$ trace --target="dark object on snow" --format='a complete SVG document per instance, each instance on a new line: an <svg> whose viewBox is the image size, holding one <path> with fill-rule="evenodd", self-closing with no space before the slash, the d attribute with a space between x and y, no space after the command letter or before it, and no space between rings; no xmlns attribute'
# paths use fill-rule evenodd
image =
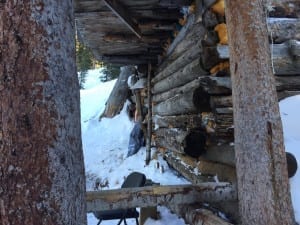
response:
<svg viewBox="0 0 300 225"><path fill-rule="evenodd" d="M139 215L138 211L134 208L129 208L131 209L117 209L113 210L97 211L92 214L100 221L96 224L98 225L104 220L112 220L119 219L118 225L120 225L123 220L124 220L124 224L127 225L126 219L131 218L135 218L136 222L136 225L139 225L138 219ZM121 187L121 188L140 187L144 186L146 182L146 177L144 174L136 172L132 172L125 180Z"/></svg>
<svg viewBox="0 0 300 225"><path fill-rule="evenodd" d="M287 165L288 169L288 176L289 178L293 177L296 173L297 169L297 161L294 155L288 152L286 152Z"/></svg>
<svg viewBox="0 0 300 225"><path fill-rule="evenodd" d="M138 123L136 123L131 132L130 135L129 143L128 148L128 152L127 157L131 156L137 153L141 147L145 144L144 133L143 135L142 125L139 121Z"/></svg>

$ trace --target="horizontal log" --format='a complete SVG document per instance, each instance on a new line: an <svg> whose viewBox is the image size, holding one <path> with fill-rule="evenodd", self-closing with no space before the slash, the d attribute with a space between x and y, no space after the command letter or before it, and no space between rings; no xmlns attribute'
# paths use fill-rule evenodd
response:
<svg viewBox="0 0 300 225"><path fill-rule="evenodd" d="M222 214L226 216L228 223L231 222L234 224L241 224L239 223L240 221L238 211L238 201L227 201L225 202L220 202L216 204L213 205L215 206L210 206L206 204L192 204L186 205L188 204L174 205L170 206L170 209L178 215L182 217L188 225L189 224L193 224L188 221L186 217L186 213L190 211L196 210L203 209L207 210L212 213L216 216ZM201 225L204 223L200 223Z"/></svg>
<svg viewBox="0 0 300 225"><path fill-rule="evenodd" d="M300 18L300 2L297 0L284 0L276 1L278 0L273 0L269 2L269 7L273 9L268 12L268 16L273 17L278 17L283 18L281 17L296 18Z"/></svg>
<svg viewBox="0 0 300 225"><path fill-rule="evenodd" d="M169 151L164 155L167 161L172 167L176 166L175 170L181 174L194 184L201 182L200 180L190 179L196 177L199 175L210 178L218 179L220 181L224 181L234 183L236 183L236 174L235 167L221 163L207 160L202 157L198 158L194 158L187 155Z"/></svg>
<svg viewBox="0 0 300 225"><path fill-rule="evenodd" d="M300 95L300 91L279 91L281 92L277 92L278 98L279 102L280 101L286 98L297 95Z"/></svg>
<svg viewBox="0 0 300 225"><path fill-rule="evenodd" d="M187 114L199 113L207 111L210 111L209 101L209 97L208 93L205 92L202 87L195 87L195 88L179 94L168 99L153 106L153 113L162 116L174 115Z"/></svg>
<svg viewBox="0 0 300 225"><path fill-rule="evenodd" d="M103 55L99 55L95 54L96 59L102 61L107 62L124 65L130 65L147 64L149 61L156 65L157 61L157 56L155 55Z"/></svg>
<svg viewBox="0 0 300 225"><path fill-rule="evenodd" d="M289 40L300 40L300 19L298 18L290 19L292 18L268 18L268 30L270 39L275 43L282 43Z"/></svg>
<svg viewBox="0 0 300 225"><path fill-rule="evenodd" d="M233 225L233 224L228 222L214 214L213 212L206 209L194 209L192 206L188 207L187 206L185 216L187 223L194 225Z"/></svg>
<svg viewBox="0 0 300 225"><path fill-rule="evenodd" d="M205 76L197 78L200 80L200 84L207 93L212 94L221 94L225 95L231 93L231 81L230 77L220 77L206 76ZM293 76L275 76L276 88L277 92L286 91L299 91L300 89L300 73L297 74Z"/></svg>
<svg viewBox="0 0 300 225"><path fill-rule="evenodd" d="M202 122L201 115L199 114L190 114L192 115L188 115L168 116L163 116L155 115L153 118L154 124L155 122L155 127L160 128L187 128L185 129L197 128L201 127Z"/></svg>
<svg viewBox="0 0 300 225"><path fill-rule="evenodd" d="M167 57L173 52L176 47L186 36L188 32L189 32L195 21L195 15L191 14L187 19L187 23L182 27L177 35L167 50L166 54L166 58Z"/></svg>
<svg viewBox="0 0 300 225"><path fill-rule="evenodd" d="M155 44L159 45L161 44L161 40L155 36L141 36L141 38L139 38L133 35L112 34L111 34L108 34L103 37L103 40L107 42L118 43L135 43L142 44L147 43L145 44L150 44L154 45ZM150 45L149 46L150 48Z"/></svg>
<svg viewBox="0 0 300 225"><path fill-rule="evenodd" d="M213 203L226 200L237 200L237 194L235 188L228 183L223 183L204 183L197 185L180 185L158 186L154 186L131 188L125 188L113 190L106 190L90 192L86 193L87 212L99 211L117 209L125 209L139 207L148 207L160 205L185 204L189 204L202 202Z"/></svg>
<svg viewBox="0 0 300 225"><path fill-rule="evenodd" d="M192 48L196 45L200 45L201 41L201 40L205 39L206 36L208 31L206 29L201 23L194 23L189 32L184 37L181 41L182 42L177 43L175 48L167 56L166 62L171 62L171 61L176 59L177 58L186 51ZM170 47L171 49L171 47L174 42L173 41ZM165 63L164 61L163 66Z"/></svg>
<svg viewBox="0 0 300 225"><path fill-rule="evenodd" d="M198 58L191 62L186 65L182 68L174 73L163 79L154 84L152 89L152 93L155 94L168 91L169 92L165 94L161 94L154 96L154 101L159 102L165 100L187 88L192 88L196 85L197 87L197 81L194 82L194 84L191 84L184 87L178 88L178 87L186 84L189 82L193 81L200 76L207 75L208 73L202 69L200 63L200 59ZM170 89L175 89L173 90Z"/></svg>
<svg viewBox="0 0 300 225"><path fill-rule="evenodd" d="M169 166L175 170L182 176L189 181L194 184L200 184L204 182L214 182L215 180L213 176L211 175L205 175L200 173L195 170L194 171L195 167L189 164L186 164L182 162L180 158L174 157L173 152L168 150L166 154L164 154L164 158L167 162Z"/></svg>
<svg viewBox="0 0 300 225"><path fill-rule="evenodd" d="M166 68L155 76L152 80L153 83L155 83L162 79L167 77L171 74L177 71L181 68L185 66L187 64L191 62L197 58L199 58L201 50L199 45L196 45L192 48L188 50L190 51L186 51L180 56L175 60L166 66Z"/></svg>
<svg viewBox="0 0 300 225"><path fill-rule="evenodd" d="M205 132L199 129L194 129L186 130L175 128L170 129L166 128L161 128L156 130L155 131L155 142L158 147L162 147L176 152L183 153L187 154L194 157L198 157L199 155L203 154L205 150L206 138Z"/></svg>
<svg viewBox="0 0 300 225"><path fill-rule="evenodd" d="M226 107L231 106L232 108L232 96L230 95L228 96L211 96L210 98L210 102L211 108L224 107Z"/></svg>
<svg viewBox="0 0 300 225"><path fill-rule="evenodd" d="M300 67L300 58L298 54L298 50L300 47L300 42L296 42L292 41L293 42L289 41L282 44L274 44L270 45L271 53L272 60L275 74L278 75L299 75ZM229 59L229 50L227 45L219 45L215 47L204 47L203 52L201 59L205 69L209 69L221 62Z"/></svg>
<svg viewBox="0 0 300 225"><path fill-rule="evenodd" d="M232 166L235 166L235 159L234 146L229 144L222 144L218 145L206 146L206 151L201 157L204 159L208 160L225 164Z"/></svg>

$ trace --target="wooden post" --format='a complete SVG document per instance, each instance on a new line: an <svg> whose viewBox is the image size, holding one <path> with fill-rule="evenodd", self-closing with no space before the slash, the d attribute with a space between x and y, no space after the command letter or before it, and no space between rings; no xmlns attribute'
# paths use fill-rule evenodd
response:
<svg viewBox="0 0 300 225"><path fill-rule="evenodd" d="M152 103L151 86L151 64L149 61L148 66L147 90L148 104L148 113L147 130L147 138L146 155L146 165L148 165L150 161L151 157L151 145L152 127Z"/></svg>

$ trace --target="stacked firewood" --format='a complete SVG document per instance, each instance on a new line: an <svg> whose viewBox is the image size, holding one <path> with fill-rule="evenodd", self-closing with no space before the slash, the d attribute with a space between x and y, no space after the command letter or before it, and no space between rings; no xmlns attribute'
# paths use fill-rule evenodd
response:
<svg viewBox="0 0 300 225"><path fill-rule="evenodd" d="M189 16L187 22L168 49L164 60L159 67L156 75L152 80L153 106L153 115L155 126L153 138L157 147L165 152L166 160L183 175L195 183L212 179L216 179L235 182L234 161L234 134L229 55L229 51L226 27L226 21L223 0L204 0L198 2L196 13ZM276 84L279 100L292 95L300 94L300 18L284 18L298 16L296 9L284 8L288 6L276 4L268 9L272 9L267 20L273 71L276 78Z"/></svg>

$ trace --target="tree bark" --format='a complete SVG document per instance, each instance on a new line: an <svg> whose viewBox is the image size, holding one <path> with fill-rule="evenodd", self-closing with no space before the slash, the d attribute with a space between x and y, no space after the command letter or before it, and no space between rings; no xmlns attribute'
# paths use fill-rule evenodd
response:
<svg viewBox="0 0 300 225"><path fill-rule="evenodd" d="M284 149L282 128L277 100L275 85L275 80L272 74L271 65L270 48L268 40L266 21L266 16L263 11L264 5L264 1L257 0L241 2L236 0L226 0L226 13L230 51L230 67L232 80L235 130L235 148L239 203L242 224L247 225L263 225L268 224L277 225L294 225L295 223L291 200L286 161Z"/></svg>
<svg viewBox="0 0 300 225"><path fill-rule="evenodd" d="M123 66L125 67L121 67L121 72L115 85L106 103L106 106L104 111L101 115L99 119L103 118L104 117L111 118L118 114L122 109L125 102L128 96L129 89L127 83L128 77L134 73L136 69L132 66Z"/></svg>
<svg viewBox="0 0 300 225"><path fill-rule="evenodd" d="M80 106L79 87L76 70L75 57L75 36L72 0L13 1L9 0L0 3L0 110L0 223L4 225L20 225L27 224L38 225L86 224L85 185L80 123Z"/></svg>
<svg viewBox="0 0 300 225"><path fill-rule="evenodd" d="M204 178L207 180L212 179L216 176L219 181L227 182L236 183L236 176L235 167L230 165L221 163L214 161L210 161L204 158L205 157L194 158L187 155L169 151L165 155L166 161L173 167L181 174L194 184L198 183L203 182Z"/></svg>

